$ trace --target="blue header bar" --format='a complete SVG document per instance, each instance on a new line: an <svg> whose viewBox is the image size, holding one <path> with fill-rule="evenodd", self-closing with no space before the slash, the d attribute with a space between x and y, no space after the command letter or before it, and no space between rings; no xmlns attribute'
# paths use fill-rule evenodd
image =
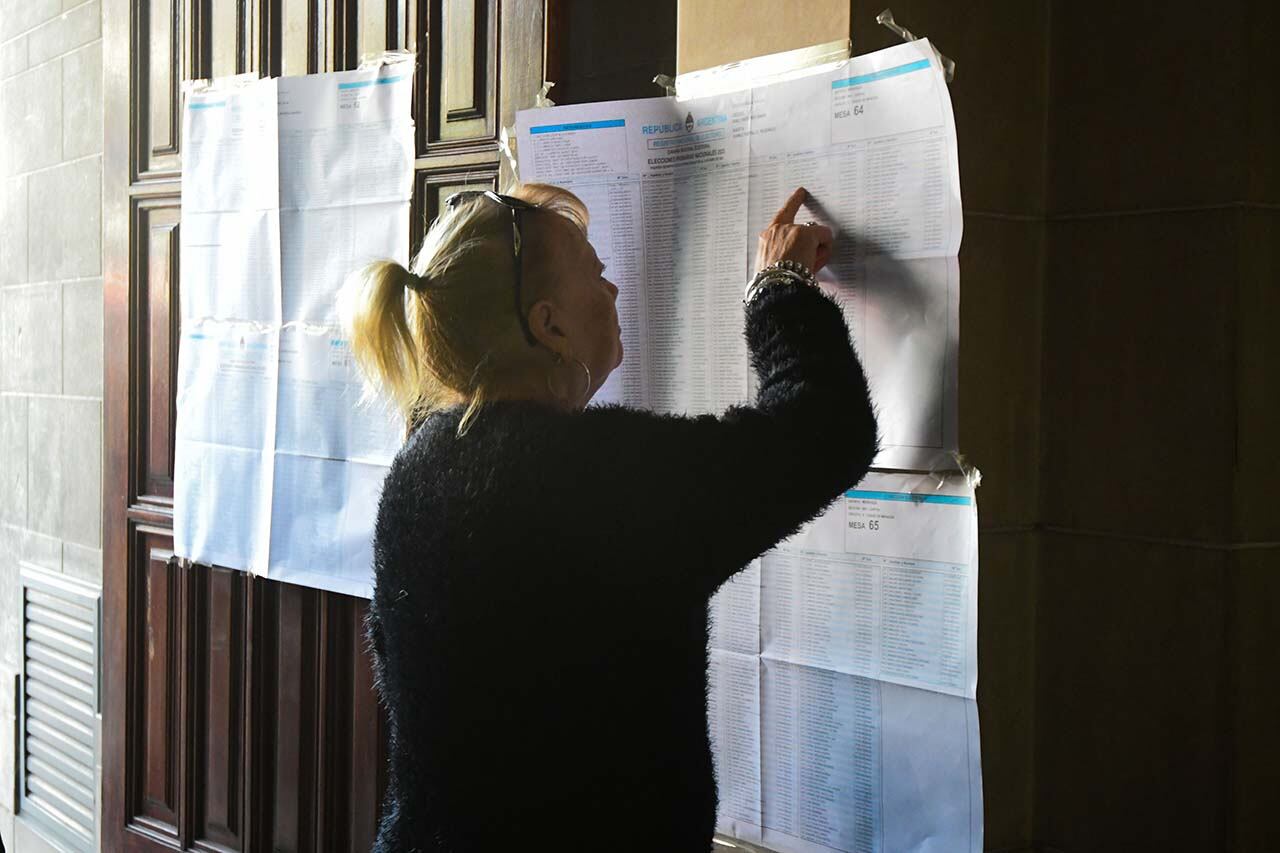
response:
<svg viewBox="0 0 1280 853"><path fill-rule="evenodd" d="M832 90L872 82L926 69L930 66L930 62L927 58L914 62L866 74L835 81L831 84Z"/></svg>
<svg viewBox="0 0 1280 853"><path fill-rule="evenodd" d="M374 85L382 85L397 82L406 79L406 75L380 78L369 80L357 81L342 83L338 83L339 90L354 89L368 87Z"/></svg>
<svg viewBox="0 0 1280 853"><path fill-rule="evenodd" d="M613 120L600 120L551 125L535 126L530 128L531 134L573 131L608 128L625 127L625 119L615 119Z"/></svg>
<svg viewBox="0 0 1280 853"><path fill-rule="evenodd" d="M966 496L945 495L939 494L905 493L874 491L850 490L845 493L845 497L872 500L967 506L972 505L972 499Z"/></svg>
<svg viewBox="0 0 1280 853"><path fill-rule="evenodd" d="M192 109L210 109L214 108L225 107L227 103L226 99L221 101L203 102L190 102L188 106Z"/></svg>

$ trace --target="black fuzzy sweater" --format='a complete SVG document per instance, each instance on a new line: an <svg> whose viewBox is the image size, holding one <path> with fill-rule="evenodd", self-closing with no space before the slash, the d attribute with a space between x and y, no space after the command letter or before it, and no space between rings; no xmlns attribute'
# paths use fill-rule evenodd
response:
<svg viewBox="0 0 1280 853"><path fill-rule="evenodd" d="M716 794L706 715L707 600L726 579L809 520L863 476L877 449L876 428L864 377L837 305L812 288L789 284L770 287L747 309L746 334L759 389L756 405L733 408L721 416L681 417L611 406L570 413L525 400L488 406L464 436L456 435L460 410L438 411L417 429L397 456L384 484L375 535L376 585L368 620L378 686L389 715L389 786L375 853L536 849L707 853L715 824Z"/></svg>

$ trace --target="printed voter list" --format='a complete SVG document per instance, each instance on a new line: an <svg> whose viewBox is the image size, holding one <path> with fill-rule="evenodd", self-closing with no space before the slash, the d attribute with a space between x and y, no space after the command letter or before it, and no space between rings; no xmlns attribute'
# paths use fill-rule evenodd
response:
<svg viewBox="0 0 1280 853"><path fill-rule="evenodd" d="M566 185L585 201L591 213L590 238L618 288L626 360L596 398L678 412L717 412L750 396L748 362L742 335L742 292L753 270L757 236L792 189L804 185L813 199L800 216L829 225L836 233L836 254L818 278L844 308L871 385L883 439L876 467L913 470L952 468L957 442L959 280L958 261L962 221L954 121L949 96L928 43L921 40L850 60L835 70L719 96L683 100L656 98L522 111L516 116L521 179Z"/></svg>
<svg viewBox="0 0 1280 853"><path fill-rule="evenodd" d="M742 335L742 294L753 269L757 235L795 186L809 189L808 217L834 228L837 252L818 278L843 308L870 381L882 434L878 468L927 471L952 468L957 435L958 267L962 222L954 120L945 82L929 43L918 40L782 82L693 100L661 98L528 110L516 116L521 178L564 185L584 199L591 213L589 236L619 289L618 306L627 358L596 398L673 412L715 412L750 399L753 381ZM851 851L982 850L982 798L976 699L977 513L973 489L961 478L874 472L819 518L724 585L711 602L709 711L720 803L718 829L727 836L788 853Z"/></svg>
<svg viewBox="0 0 1280 853"><path fill-rule="evenodd" d="M184 114L184 180L182 202L180 306L181 316L175 454L175 552L181 557L367 598L372 586L372 530L382 480L400 442L400 428L385 407L360 405L363 388L336 313L336 298L345 276L365 262L387 256L407 263L409 210L414 152L409 62L347 72L267 79L230 78L188 92Z"/></svg>
<svg viewBox="0 0 1280 853"><path fill-rule="evenodd" d="M711 602L709 719L720 799L719 830L725 834L787 853L982 849L982 795L976 691L977 516L973 489L959 476L872 473L819 517L723 586Z"/></svg>

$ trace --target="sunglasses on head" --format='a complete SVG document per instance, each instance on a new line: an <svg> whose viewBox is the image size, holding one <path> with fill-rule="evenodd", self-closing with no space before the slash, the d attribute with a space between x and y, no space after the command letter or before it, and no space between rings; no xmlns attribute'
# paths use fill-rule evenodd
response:
<svg viewBox="0 0 1280 853"><path fill-rule="evenodd" d="M520 228L520 215L522 211L535 210L537 206L522 199L488 190L467 190L453 193L444 200L445 210L452 212L461 204L479 198L487 199L511 210L513 234L513 255L515 271L515 307L522 331L529 345L536 346L537 341L532 334L523 304L522 293L522 236Z"/></svg>

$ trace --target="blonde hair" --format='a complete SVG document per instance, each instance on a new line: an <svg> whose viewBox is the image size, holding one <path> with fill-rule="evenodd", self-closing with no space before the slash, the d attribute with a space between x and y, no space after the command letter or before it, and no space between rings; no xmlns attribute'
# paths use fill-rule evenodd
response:
<svg viewBox="0 0 1280 853"><path fill-rule="evenodd" d="M513 265L511 209L479 196L443 213L432 223L408 269L390 259L373 262L349 277L341 298L341 310L356 362L366 378L367 391L394 404L409 431L429 413L459 402L468 404L458 429L462 435L503 381L529 365L536 354L523 333L522 320L513 309L515 270ZM586 235L589 214L579 198L564 188L533 183L516 186L509 194L566 217ZM530 213L521 214L523 300L527 306L539 295L531 274Z"/></svg>

